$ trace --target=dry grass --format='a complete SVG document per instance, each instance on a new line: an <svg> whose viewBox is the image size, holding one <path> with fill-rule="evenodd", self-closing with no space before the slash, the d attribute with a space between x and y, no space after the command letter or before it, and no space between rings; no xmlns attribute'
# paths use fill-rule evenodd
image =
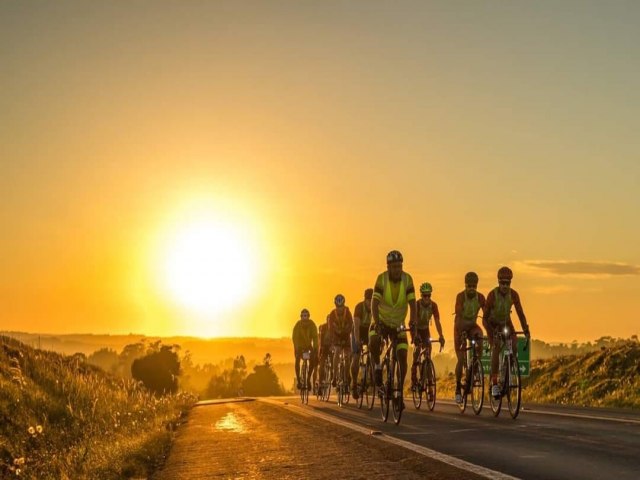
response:
<svg viewBox="0 0 640 480"><path fill-rule="evenodd" d="M15 477L45 479L121 478L146 477L160 464L167 453L175 425L194 400L191 396L183 394L155 397L134 381L126 381L109 375L100 369L85 363L83 358L36 350L7 337L0 337L0 478Z"/></svg>

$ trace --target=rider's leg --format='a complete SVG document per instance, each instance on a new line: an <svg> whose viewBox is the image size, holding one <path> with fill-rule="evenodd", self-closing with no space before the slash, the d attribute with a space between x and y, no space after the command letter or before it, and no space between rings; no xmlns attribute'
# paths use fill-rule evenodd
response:
<svg viewBox="0 0 640 480"><path fill-rule="evenodd" d="M297 388L300 388L301 384L300 375L300 364L301 356L300 354L296 352L295 355L295 372Z"/></svg>
<svg viewBox="0 0 640 480"><path fill-rule="evenodd" d="M353 378L357 378L357 374L356 373L356 377L352 377L351 372L351 370L350 365L351 367L350 361L352 357L352 351L350 345L344 347L344 357L346 361L345 369L346 381L347 385L351 385L351 379Z"/></svg>
<svg viewBox="0 0 640 480"><path fill-rule="evenodd" d="M467 346L462 344L462 329L454 327L454 345L457 361L455 370L456 388L456 393L459 393L461 389L461 383L462 369L464 356L467 352L463 349Z"/></svg>

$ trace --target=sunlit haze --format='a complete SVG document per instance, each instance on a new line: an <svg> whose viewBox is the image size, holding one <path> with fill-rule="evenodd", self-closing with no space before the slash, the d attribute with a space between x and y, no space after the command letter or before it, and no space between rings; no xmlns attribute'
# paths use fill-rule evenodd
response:
<svg viewBox="0 0 640 480"><path fill-rule="evenodd" d="M627 337L640 332L636 305L640 286L640 147L637 139L640 128L640 4L633 2L476 2L189 1L175 2L1 2L0 7L0 221L0 330L57 333L141 333L151 335L242 336L288 337L302 307L307 307L317 324L325 318L337 293L344 293L351 310L385 267L386 252L399 248L416 283L431 281L448 339L452 336L453 303L468 270L479 272L481 293L495 287L497 267L509 264L534 337L550 341L590 340L606 335Z"/></svg>

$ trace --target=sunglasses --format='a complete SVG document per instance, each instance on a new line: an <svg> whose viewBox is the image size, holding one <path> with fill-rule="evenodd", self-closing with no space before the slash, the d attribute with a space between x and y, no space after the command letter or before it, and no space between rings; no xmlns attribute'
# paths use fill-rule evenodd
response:
<svg viewBox="0 0 640 480"><path fill-rule="evenodd" d="M477 284L467 284L466 287L472 289L477 289Z"/></svg>
<svg viewBox="0 0 640 480"><path fill-rule="evenodd" d="M507 286L511 284L511 281L509 280L500 280L499 283L501 285L505 285Z"/></svg>
<svg viewBox="0 0 640 480"><path fill-rule="evenodd" d="M422 296L422 298L427 298L431 297L431 294L429 293L423 293Z"/></svg>

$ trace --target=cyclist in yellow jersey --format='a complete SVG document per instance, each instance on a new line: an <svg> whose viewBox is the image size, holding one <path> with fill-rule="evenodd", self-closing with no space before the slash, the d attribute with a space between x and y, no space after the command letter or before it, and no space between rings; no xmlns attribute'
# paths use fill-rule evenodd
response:
<svg viewBox="0 0 640 480"><path fill-rule="evenodd" d="M477 323L478 313L485 308L485 297L477 291L479 278L476 272L469 272L464 276L465 286L465 290L457 294L455 306L454 333L454 344L457 361L455 372L456 383L455 392L455 402L459 404L463 401L461 380L464 357L466 354L466 344L463 344L462 337L463 332L467 333L468 339L476 338L476 352L479 358L482 356L483 335L482 329Z"/></svg>
<svg viewBox="0 0 640 480"><path fill-rule="evenodd" d="M353 386L352 389L352 395L354 399L358 399L357 381L361 349L363 344L368 344L368 334L371 324L372 317L371 308L371 304L373 293L373 289L369 288L364 291L364 300L356 305L354 312L354 331L352 337L352 359L351 370Z"/></svg>
<svg viewBox="0 0 640 480"><path fill-rule="evenodd" d="M420 344L425 346L428 358L431 358L431 345L430 341L431 337L430 327L432 317L439 335L440 349L444 347L445 342L440 321L440 316L438 306L431 298L433 289L431 283L425 282L420 287L421 298L417 302L417 324L410 324L412 340L414 347L413 363L411 370L412 391L415 387L417 382L417 375L418 359L420 352Z"/></svg>
<svg viewBox="0 0 640 480"><path fill-rule="evenodd" d="M410 310L410 324L416 324L416 301L414 284L411 275L403 271L403 257L399 251L393 250L387 256L387 271L378 275L374 289L372 304L372 314L374 327L370 332L369 344L375 368L374 373L375 381L379 387L382 383L382 376L380 359L382 338L397 335L397 357L400 365L401 377L401 383L403 387L407 369L407 356L408 346L406 332L397 333L397 328L405 325L406 310Z"/></svg>
<svg viewBox="0 0 640 480"><path fill-rule="evenodd" d="M295 324L292 335L295 357L295 372L298 390L302 388L302 380L307 382L306 388L311 388L310 381L316 366L318 351L318 332L315 324L310 317L309 311L305 308L301 312L299 321ZM300 379L300 362L302 355L305 351L311 351L309 363L309 378L305 379Z"/></svg>
<svg viewBox="0 0 640 480"><path fill-rule="evenodd" d="M515 328L511 319L511 307L515 308L519 321L527 339L530 339L530 330L528 324L521 302L519 294L511 287L511 282L513 277L513 273L511 269L505 266L499 269L497 273L499 286L495 288L488 294L486 304L483 320L483 324L489 337L489 343L492 347L491 362L491 381L492 385L491 396L498 397L500 393L500 389L497 383L498 378L499 358L500 348L494 348L494 334L497 328L501 328L508 327L510 331L510 339L513 351L517 353L517 336L515 333Z"/></svg>

